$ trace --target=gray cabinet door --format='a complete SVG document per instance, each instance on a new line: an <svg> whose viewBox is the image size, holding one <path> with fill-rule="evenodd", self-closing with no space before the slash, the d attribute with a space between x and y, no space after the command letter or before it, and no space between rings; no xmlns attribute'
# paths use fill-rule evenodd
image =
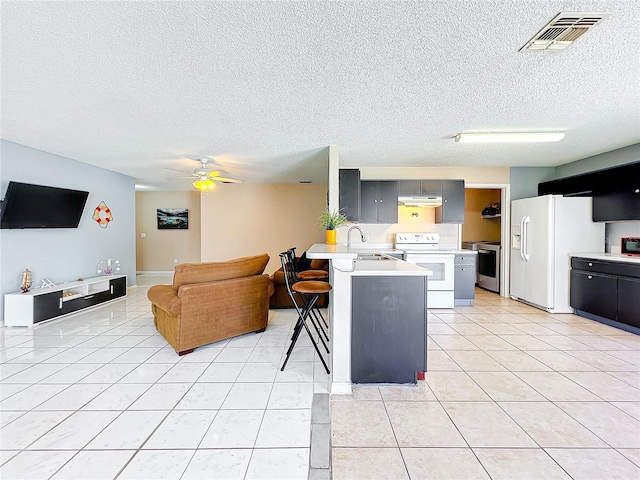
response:
<svg viewBox="0 0 640 480"><path fill-rule="evenodd" d="M360 221L366 223L377 223L378 213L378 181L361 181L361 196L360 217Z"/></svg>
<svg viewBox="0 0 640 480"><path fill-rule="evenodd" d="M617 321L636 327L640 328L640 279L626 278L618 278L618 314Z"/></svg>
<svg viewBox="0 0 640 480"><path fill-rule="evenodd" d="M398 183L398 195L419 195L422 193L421 186L421 180L399 180Z"/></svg>
<svg viewBox="0 0 640 480"><path fill-rule="evenodd" d="M461 265L455 266L454 287L454 299L459 300L475 300L475 291L476 271L475 266Z"/></svg>
<svg viewBox="0 0 640 480"><path fill-rule="evenodd" d="M349 221L359 221L360 207L360 171L357 169L339 169L339 206L341 213L345 215Z"/></svg>
<svg viewBox="0 0 640 480"><path fill-rule="evenodd" d="M436 208L436 223L455 223L457 224L464 223L465 197L465 193L464 180L442 180L442 206Z"/></svg>
<svg viewBox="0 0 640 480"><path fill-rule="evenodd" d="M398 185L397 181L378 181L379 192L378 213L378 223L387 223L392 224L398 222Z"/></svg>
<svg viewBox="0 0 640 480"><path fill-rule="evenodd" d="M360 190L361 195L360 216L360 222L367 223L397 223L398 219L398 207L397 203L398 189L398 185L397 181L362 181Z"/></svg>
<svg viewBox="0 0 640 480"><path fill-rule="evenodd" d="M406 276L384 276L380 277L356 276L352 278L351 373L352 383L416 383L416 373L425 371L427 366L426 360L427 322L426 277Z"/></svg>

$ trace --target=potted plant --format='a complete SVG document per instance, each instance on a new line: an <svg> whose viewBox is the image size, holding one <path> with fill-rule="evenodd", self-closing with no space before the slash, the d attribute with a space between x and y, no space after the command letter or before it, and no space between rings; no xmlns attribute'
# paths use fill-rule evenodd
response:
<svg viewBox="0 0 640 480"><path fill-rule="evenodd" d="M328 209L324 210L318 218L318 225L325 230L326 240L326 244L336 244L336 229L340 226L347 223L348 221L347 217L339 212L339 210L335 210L332 212Z"/></svg>

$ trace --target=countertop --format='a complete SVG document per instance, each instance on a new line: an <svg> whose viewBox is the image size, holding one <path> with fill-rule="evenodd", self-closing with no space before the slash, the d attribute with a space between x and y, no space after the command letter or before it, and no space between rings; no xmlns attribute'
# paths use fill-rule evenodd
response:
<svg viewBox="0 0 640 480"><path fill-rule="evenodd" d="M363 253L385 253L404 252L403 248L393 248L391 244L357 243L348 248L345 243L341 243L332 245L324 243L316 243L307 250L307 258L314 259L355 259L358 254ZM455 250L444 249L430 251L427 253L440 254L458 254L477 255L477 251L465 249Z"/></svg>
<svg viewBox="0 0 640 480"><path fill-rule="evenodd" d="M434 274L431 270L393 258L386 260L356 260L358 254L386 253L395 250L391 248L377 247L371 244L366 248L361 244L349 248L344 244L330 244L318 243L312 245L307 251L307 258L314 259L326 259L334 261L332 267L344 272L348 272L352 275L357 276L430 276Z"/></svg>
<svg viewBox="0 0 640 480"><path fill-rule="evenodd" d="M629 263L636 264L640 264L640 257L634 257L624 256L619 254L603 253L571 253L570 256L573 257L579 257L597 260L612 261Z"/></svg>

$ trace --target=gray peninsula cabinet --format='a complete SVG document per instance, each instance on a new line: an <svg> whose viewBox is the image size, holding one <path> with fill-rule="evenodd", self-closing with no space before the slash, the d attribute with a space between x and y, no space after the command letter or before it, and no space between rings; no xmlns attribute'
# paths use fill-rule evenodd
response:
<svg viewBox="0 0 640 480"><path fill-rule="evenodd" d="M352 278L351 335L351 382L356 383L417 383L417 373L426 371L427 365L427 277L411 276L356 276Z"/></svg>
<svg viewBox="0 0 640 480"><path fill-rule="evenodd" d="M398 181L361 181L360 188L361 195L360 216L360 222L365 223L378 223L393 224L398 222Z"/></svg>
<svg viewBox="0 0 640 480"><path fill-rule="evenodd" d="M456 254L454 262L455 273L454 274L454 304L457 306L471 306L475 298L476 268L477 254Z"/></svg>

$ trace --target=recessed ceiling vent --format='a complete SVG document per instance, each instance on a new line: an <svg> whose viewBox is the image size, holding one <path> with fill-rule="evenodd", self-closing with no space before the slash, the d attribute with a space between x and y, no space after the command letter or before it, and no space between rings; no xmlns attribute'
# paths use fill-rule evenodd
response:
<svg viewBox="0 0 640 480"><path fill-rule="evenodd" d="M612 14L589 12L585 13L571 12L559 14L522 47L520 51L528 52L535 51L560 51L564 50L573 44L576 40L607 18Z"/></svg>

